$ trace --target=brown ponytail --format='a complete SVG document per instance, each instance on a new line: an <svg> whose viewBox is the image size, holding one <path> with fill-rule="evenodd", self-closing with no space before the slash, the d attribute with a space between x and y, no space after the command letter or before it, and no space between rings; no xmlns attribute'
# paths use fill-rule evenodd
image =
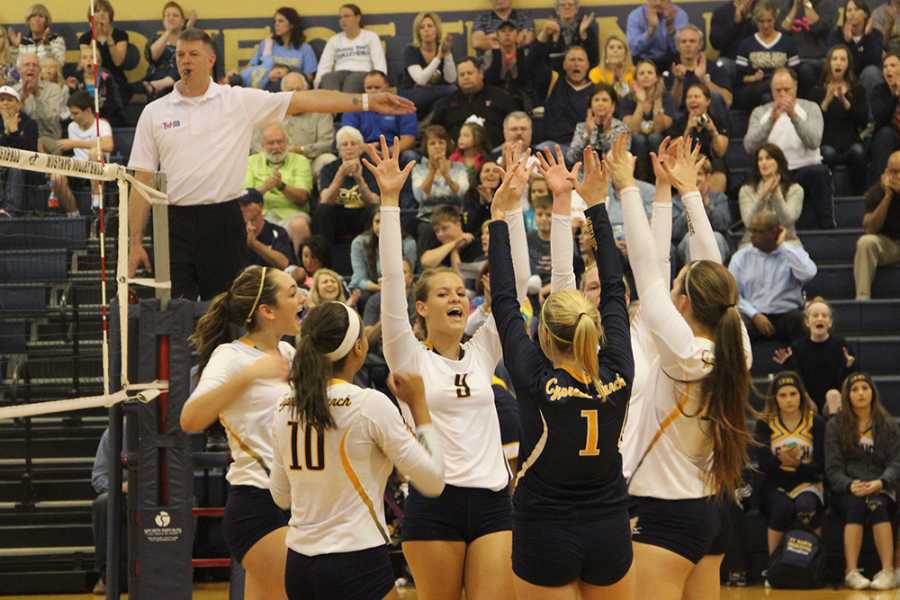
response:
<svg viewBox="0 0 900 600"><path fill-rule="evenodd" d="M582 293L573 289L567 289L552 293L544 303L541 313L541 326L546 332L548 341L558 353L571 355L589 376L599 394L600 386L598 349L604 338L598 310Z"/></svg>

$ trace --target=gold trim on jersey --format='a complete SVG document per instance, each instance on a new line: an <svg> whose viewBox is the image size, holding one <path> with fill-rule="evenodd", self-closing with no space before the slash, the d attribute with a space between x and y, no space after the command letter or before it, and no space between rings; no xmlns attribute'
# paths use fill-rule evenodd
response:
<svg viewBox="0 0 900 600"><path fill-rule="evenodd" d="M344 471L364 505L365 505L375 525L386 544L390 544L390 538L380 523L372 501L367 494L352 466L346 451L346 441L351 430L349 427L341 439L339 450Z"/></svg>
<svg viewBox="0 0 900 600"><path fill-rule="evenodd" d="M774 415L769 418L768 424L772 433L771 436L770 445L778 442L788 437L799 437L807 441L812 445L813 441L813 434L814 416L812 411L807 411L806 415L803 417L794 430L790 430L781 420L780 415Z"/></svg>
<svg viewBox="0 0 900 600"><path fill-rule="evenodd" d="M227 425L224 419L220 417L219 420L228 435L233 437L240 449L246 454L255 460L268 477L272 474L269 469L260 455L250 448L250 446Z"/></svg>
<svg viewBox="0 0 900 600"><path fill-rule="evenodd" d="M545 447L548 436L548 425L540 409L538 409L543 425L543 431L541 435L527 459L523 462L515 479L514 487L518 485L519 480L525 475L527 471L540 457Z"/></svg>

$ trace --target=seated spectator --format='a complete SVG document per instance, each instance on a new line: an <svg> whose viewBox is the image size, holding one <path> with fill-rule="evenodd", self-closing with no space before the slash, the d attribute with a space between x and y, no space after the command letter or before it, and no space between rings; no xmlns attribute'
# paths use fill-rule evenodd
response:
<svg viewBox="0 0 900 600"><path fill-rule="evenodd" d="M646 181L652 180L652 170L650 166L649 153L657 149L663 138L663 134L671 127L675 113L674 99L666 90L663 82L659 77L656 65L650 60L640 60L636 66L636 75L632 93L618 103L618 114L631 131L631 151L637 158L636 176L640 179Z"/></svg>
<svg viewBox="0 0 900 600"><path fill-rule="evenodd" d="M321 268L328 268L331 264L331 256L330 251L331 247L326 239L319 235L312 235L302 243L297 256L300 260L300 265L295 268L289 267L285 270L290 273L298 284L307 290L311 288L313 275Z"/></svg>
<svg viewBox="0 0 900 600"><path fill-rule="evenodd" d="M547 54L551 70L561 73L565 69L564 64L570 49L577 46L585 50L588 66L587 70L599 64L599 37L597 24L594 18L594 12L588 13L581 10L580 0L555 0L555 15L545 22L537 36L537 40L548 47Z"/></svg>
<svg viewBox="0 0 900 600"><path fill-rule="evenodd" d="M775 213L779 225L785 232L785 242L800 244L795 228L795 223L802 212L804 199L804 191L800 185L792 182L786 159L778 146L767 142L756 151L752 170L748 180L739 190L739 206L741 218L745 229L740 248L750 243L752 221L759 213L769 211Z"/></svg>
<svg viewBox="0 0 900 600"><path fill-rule="evenodd" d="M876 85L872 94L869 99L875 132L870 143L871 151L871 162L869 176L870 182L877 182L887 165L888 159L894 151L900 149L900 120L897 115L900 108L900 55L889 53L883 59L883 74L884 82Z"/></svg>
<svg viewBox="0 0 900 600"><path fill-rule="evenodd" d="M93 72L93 61L92 50L88 47L80 48L80 57L77 70L65 80L65 90L70 94L80 90L86 91L93 97L95 85L99 83L100 109L100 114L116 127L124 123L123 115L124 105L118 84L109 71L102 67L98 67L98 76L95 80Z"/></svg>
<svg viewBox="0 0 900 600"><path fill-rule="evenodd" d="M524 221L527 234L536 231L535 216L535 205L543 198L552 198L546 179L541 175L531 177L528 188L528 205L524 212Z"/></svg>
<svg viewBox="0 0 900 600"><path fill-rule="evenodd" d="M8 32L8 38L10 45L10 60L15 61L19 53L35 54L39 61L46 57L54 58L60 66L65 63L66 47L65 39L60 35L51 31L52 19L49 10L44 4L37 3L30 6L25 21L27 30L24 34L10 28Z"/></svg>
<svg viewBox="0 0 900 600"><path fill-rule="evenodd" d="M19 93L11 86L0 86L0 119L2 119L3 131L0 137L0 147L9 147L27 151L36 151L38 146L38 124L22 111ZM29 207L37 203L38 189L44 179L42 174L31 171L22 171L17 169L1 168L0 176L0 213L15 215L25 207Z"/></svg>
<svg viewBox="0 0 900 600"><path fill-rule="evenodd" d="M708 88L717 112L725 113L732 103L733 98L731 78L727 69L716 61L706 61L703 32L693 24L689 24L678 31L676 35L676 45L678 52L676 60L664 75L666 85L673 97L677 109L683 109L685 92L692 84L703 83Z"/></svg>
<svg viewBox="0 0 900 600"><path fill-rule="evenodd" d="M250 87L265 88L275 65L285 66L290 71L300 72L311 81L315 77L318 66L315 53L310 45L306 43L300 16L294 8L285 6L276 10L273 18L272 35L259 43L255 54L241 74L245 85Z"/></svg>
<svg viewBox="0 0 900 600"><path fill-rule="evenodd" d="M564 153L571 141L577 124L585 119L594 89L593 85L587 75L590 68L586 51L580 46L572 46L567 50L563 66L564 75L557 79L544 103L545 110L544 125L545 141L538 145L539 149L559 144Z"/></svg>
<svg viewBox="0 0 900 600"><path fill-rule="evenodd" d="M589 146L595 149L601 156L608 152L616 138L622 134L630 131L627 125L615 117L618 100L618 94L610 84L600 84L593 88L585 120L577 124L573 136L566 152L566 160L571 166L581 160L585 148Z"/></svg>
<svg viewBox="0 0 900 600"><path fill-rule="evenodd" d="M62 70L60 65L53 57L47 57L39 61L40 67L40 77L41 81L45 81L59 85L62 90L63 109L60 116L61 120L65 121L69 119L69 114L66 105L68 101L70 93L64 82L62 75Z"/></svg>
<svg viewBox="0 0 900 600"><path fill-rule="evenodd" d="M789 344L803 335L803 296L802 286L816 275L817 267L801 245L784 243L785 230L779 226L776 214L767 211L757 214L751 224L751 244L740 249L733 255L729 267L736 280L740 296L738 307L745 322L751 339L774 338Z"/></svg>
<svg viewBox="0 0 900 600"><path fill-rule="evenodd" d="M22 110L37 122L39 134L39 149L45 152L58 153L57 144L62 135L62 125L60 117L64 108L62 100L64 95L61 87L55 83L40 81L40 69L37 55L30 53L18 53L18 69L22 79L15 88L19 95L22 106Z"/></svg>
<svg viewBox="0 0 900 600"><path fill-rule="evenodd" d="M377 33L362 28L362 16L360 8L354 4L344 4L340 7L339 20L341 31L330 38L325 46L320 59L313 87L348 92L361 93L364 89L364 78L372 69L387 73L387 65L383 47Z"/></svg>
<svg viewBox="0 0 900 600"><path fill-rule="evenodd" d="M900 19L897 18L900 13L900 2L897 0L886 0L873 10L871 18L873 28L879 30L882 36L884 51L890 53L900 52Z"/></svg>
<svg viewBox="0 0 900 600"><path fill-rule="evenodd" d="M401 160L404 164L410 160L414 160L419 156L413 149L415 145L418 126L415 114L401 115L386 115L372 111L344 112L341 121L342 126L352 126L362 134L365 143L377 143L382 135L391 142L396 136L399 140L401 154ZM372 94L387 91L390 85L384 72L371 71L364 78L364 93Z"/></svg>
<svg viewBox="0 0 900 600"><path fill-rule="evenodd" d="M379 211L374 211L369 229L363 233L355 237L351 245L351 260L353 272L350 283L351 290L360 289L367 295L380 291L380 282L382 275L379 256L379 239L381 216ZM415 240L411 238L404 238L402 244L403 259L415 268L417 253Z"/></svg>
<svg viewBox="0 0 900 600"><path fill-rule="evenodd" d="M18 79L18 73L15 67L16 62L10 50L10 45L6 29L0 24L0 85L14 85Z"/></svg>
<svg viewBox="0 0 900 600"><path fill-rule="evenodd" d="M483 224L491 220L491 214L490 207L495 193L501 182L501 167L495 162L489 160L483 162L479 170L463 200L463 225L464 231L473 235L479 235Z"/></svg>
<svg viewBox="0 0 900 600"><path fill-rule="evenodd" d="M265 219L263 207L264 202L263 195L257 190L253 188L248 188L245 195L240 199L240 206L246 225L246 248L244 254L244 266L256 265L274 267L282 270L296 262L296 253L288 232L282 227Z"/></svg>
<svg viewBox="0 0 900 600"><path fill-rule="evenodd" d="M835 227L832 184L830 171L822 162L820 147L823 131L823 121L821 109L816 103L797 98L797 83L795 75L790 69L783 68L776 71L771 85L773 101L755 108L751 114L748 128L744 141L745 150L752 154L766 142L776 145L784 152L791 175L804 189L804 197L808 200L798 220L798 227L830 229Z"/></svg>
<svg viewBox="0 0 900 600"><path fill-rule="evenodd" d="M900 199L896 198L900 195L900 152L894 152L889 159L887 167L878 184L869 189L865 196L865 212L862 225L865 233L858 239L854 259L854 272L856 295L856 300L869 300L871 296L871 288L877 267L900 263Z"/></svg>
<svg viewBox="0 0 900 600"><path fill-rule="evenodd" d="M458 135L456 148L449 157L451 161L460 163L465 167L471 177L478 173L482 165L488 157L491 151L487 143L487 132L477 121L473 120L463 124Z"/></svg>
<svg viewBox="0 0 900 600"><path fill-rule="evenodd" d="M109 122L101 118L98 126L94 112L94 100L86 91L79 91L72 95L67 104L71 119L68 128L68 137L58 141L57 147L60 152L72 152L75 159L97 161L102 159L97 150L98 145L104 162L109 161L109 155L114 148L112 127ZM68 216L79 216L79 208L73 189L78 192L90 192L92 210L98 209L100 204L101 182L93 179L75 178L71 181L66 175L54 175L50 176L52 192L61 202ZM97 145L98 130L100 139Z"/></svg>
<svg viewBox="0 0 900 600"><path fill-rule="evenodd" d="M635 71L627 44L624 39L614 34L608 37L605 44L601 64L591 69L588 76L594 84L604 83L612 86L620 97L627 95L631 90L632 82L634 81Z"/></svg>
<svg viewBox="0 0 900 600"><path fill-rule="evenodd" d="M684 113L672 124L671 133L672 137L686 135L691 137L693 143L699 143L703 155L707 157L711 168L711 175L708 183L711 190L715 192L725 192L727 187L725 156L728 149L731 126L730 112L726 109L721 111L712 101L713 97L709 88L705 84L697 82L686 86L684 96Z"/></svg>
<svg viewBox="0 0 900 600"><path fill-rule="evenodd" d="M532 145L533 131L533 125L530 117L523 111L514 111L503 120L503 144L495 150L492 158L495 163L502 167L504 163L504 152L510 152L518 159L524 154L530 152L530 156L526 159L525 166L529 176L529 182L539 175L537 149ZM528 211L529 193L528 189L524 189L521 198L522 209Z"/></svg>
<svg viewBox="0 0 900 600"><path fill-rule="evenodd" d="M473 114L485 120L483 124L488 134L488 139L491 146L499 144L502 137L502 122L508 114L521 108L518 101L501 89L494 86L485 85L484 76L480 69L480 61L472 57L466 57L457 62L458 84L459 90L439 101L435 106L432 123L444 126L453 138L457 138L461 127Z"/></svg>
<svg viewBox="0 0 900 600"><path fill-rule="evenodd" d="M458 270L463 263L471 263L478 260L482 254L481 249L475 241L475 235L463 231L461 215L458 208L451 206L440 206L432 213L431 222L435 237L431 247L426 249L420 256L420 263L423 269L434 268L440 266L448 266Z"/></svg>
<svg viewBox="0 0 900 600"><path fill-rule="evenodd" d="M109 501L109 481L110 463L117 462L109 436L108 427L101 436L93 463L91 477L91 485L97 495L93 502L92 509L92 524L95 549L95 569L100 575L92 591L93 595L106 595L106 586L107 536ZM126 511L123 505L122 547L127 549L126 532L128 519L125 517ZM128 494L128 487L127 480L123 476L122 485L122 494ZM127 418L123 425L123 429L128 423Z"/></svg>
<svg viewBox="0 0 900 600"><path fill-rule="evenodd" d="M723 264L726 264L731 254L731 248L728 239L728 231L732 221L728 198L723 192L712 190L710 184L712 177L710 162L706 159L698 172L697 185L700 192L705 210L710 222ZM671 238L676 247L677 264L676 273L680 269L680 265L685 265L692 261L689 248L689 235L690 227L687 214L680 198L676 196L673 200L673 221Z"/></svg>
<svg viewBox="0 0 900 600"><path fill-rule="evenodd" d="M824 128L821 146L822 161L831 168L839 164L846 165L853 181L855 190L860 191L864 188L866 179L866 157L860 134L867 127L869 106L864 87L857 82L849 49L844 44L838 44L828 51L820 83L810 91L809 99L819 104L823 114Z"/></svg>
<svg viewBox="0 0 900 600"><path fill-rule="evenodd" d="M452 142L445 128L439 125L431 125L424 130L422 141L422 150L425 157L413 168L411 176L413 193L418 204L417 218L418 222L417 241L420 254L433 239L431 216L436 208L443 205L451 205L459 208L469 186L468 172L462 164L448 160Z"/></svg>
<svg viewBox="0 0 900 600"><path fill-rule="evenodd" d="M139 93L143 93L147 95L148 102L168 94L180 78L176 63L176 53L175 48L178 37L183 30L194 27L196 23L196 12L192 12L190 18L186 17L183 8L176 2L170 0L163 7L162 19L163 31L155 39L147 41L144 52L148 67L145 77L133 85Z"/></svg>
<svg viewBox="0 0 900 600"><path fill-rule="evenodd" d="M289 232L295 251L310 234L310 205L313 177L309 160L305 157L288 150L288 139L285 126L277 122L264 127L262 135L262 152L254 154L249 158L244 187L256 189L264 198L264 217L284 228Z"/></svg>
<svg viewBox="0 0 900 600"><path fill-rule="evenodd" d="M752 110L760 105L771 101L771 80L777 68L796 67L799 63L797 47L793 40L775 29L777 10L768 0L759 0L753 11L753 19L758 31L741 42L738 48L736 60L735 106L745 110Z"/></svg>
<svg viewBox="0 0 900 600"><path fill-rule="evenodd" d="M319 268L313 277L309 295L308 308L312 308L326 302L330 302L334 301L344 303L353 308L358 300L359 296L359 290L355 290L348 298L344 285L343 280L339 274L327 268Z"/></svg>
<svg viewBox="0 0 900 600"><path fill-rule="evenodd" d="M819 414L829 417L841 410L841 387L845 378L858 368L856 358L850 354L846 340L842 337L832 335L833 322L833 308L823 297L815 297L806 304L804 311L805 318L804 325L809 335L793 342L789 347L776 350L773 360L787 368L798 372L804 382Z"/></svg>
<svg viewBox="0 0 900 600"><path fill-rule="evenodd" d="M486 50L482 58L484 75L487 84L499 87L516 99L527 110L539 103L538 87L543 88L543 83L548 78L549 68L543 60L547 48L537 51L536 47L528 48L518 45L518 28L512 20L501 23L497 31L498 48Z"/></svg>
<svg viewBox="0 0 900 600"><path fill-rule="evenodd" d="M128 61L129 37L127 32L114 26L114 10L109 0L94 0L94 29L99 57L99 64L110 72L118 85L123 104L127 105L130 100L132 93L125 71L130 67L126 65ZM90 29L77 38L81 48L91 48L92 36ZM91 16L89 7L87 17L90 22Z"/></svg>
<svg viewBox="0 0 900 600"><path fill-rule="evenodd" d="M729 73L732 87L738 84L736 61L739 47L743 40L751 37L758 31L752 15L756 0L728 0L713 11L709 27L709 34L711 46L720 53L718 60Z"/></svg>
<svg viewBox="0 0 900 600"><path fill-rule="evenodd" d="M826 53L829 47L828 41L837 21L837 0L780 0L779 29L789 38L793 40L797 48L800 61L795 68L798 75L801 96L806 97L819 78Z"/></svg>
<svg viewBox="0 0 900 600"><path fill-rule="evenodd" d="M675 39L675 32L689 24L688 16L684 10L673 4L672 0L647 0L645 4L632 10L627 18L627 38L632 57L635 61L650 60L661 70L668 70L676 56Z"/></svg>
<svg viewBox="0 0 900 600"><path fill-rule="evenodd" d="M499 43L497 34L500 24L506 21L511 21L515 23L518 31L517 36L517 43L521 46L529 46L534 40L532 21L526 15L512 8L512 2L508 0L492 0L492 11L483 12L476 15L473 22L471 41L472 47L481 52L497 48Z"/></svg>
<svg viewBox="0 0 900 600"><path fill-rule="evenodd" d="M761 491L763 512L767 518L767 539L769 556L773 554L787 531L797 522L803 527L820 532L822 510L824 506L825 438L825 420L816 413L815 406L806 392L802 379L795 372L783 371L775 375L766 398L765 411L755 427L755 459L764 478Z"/></svg>
<svg viewBox="0 0 900 600"><path fill-rule="evenodd" d="M528 233L527 238L530 268L532 274L539 276L543 287L543 294L548 295L550 291L551 268L550 235L552 216L552 199L549 195L536 197L533 202L535 230Z"/></svg>
<svg viewBox="0 0 900 600"><path fill-rule="evenodd" d="M435 103L442 98L451 94L456 90L455 84L457 80L456 64L452 52L453 37L448 33L443 35L442 22L436 12L422 12L416 15L413 24L413 42L404 49L404 69L402 73L399 93L416 104L418 118L423 119L430 113Z"/></svg>
<svg viewBox="0 0 900 600"><path fill-rule="evenodd" d="M896 507L894 490L900 473L900 430L880 401L876 387L870 376L862 372L847 377L842 392L842 410L826 424L826 472L832 493L831 500L843 522L844 558L846 568L845 585L852 589L890 589L894 587L893 555L894 551L894 536L892 525ZM882 568L871 581L862 575L858 567L859 554L863 541L863 527L866 523L872 526L872 535Z"/></svg>
<svg viewBox="0 0 900 600"><path fill-rule="evenodd" d="M843 25L833 30L828 45L832 47L840 43L849 47L852 58L853 70L857 79L865 89L867 98L871 98L875 86L883 81L881 71L883 48L883 38L880 30L877 26L869 27L870 10L868 5L862 0L846 0L843 12Z"/></svg>

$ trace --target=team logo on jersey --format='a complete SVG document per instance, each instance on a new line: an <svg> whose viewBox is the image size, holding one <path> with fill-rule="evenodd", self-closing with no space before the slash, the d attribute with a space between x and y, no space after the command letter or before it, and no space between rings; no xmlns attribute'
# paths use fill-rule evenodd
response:
<svg viewBox="0 0 900 600"><path fill-rule="evenodd" d="M552 378L547 381L545 389L546 394L550 402L554 402L573 397L587 399L591 399L594 397L575 387L569 386L559 386L557 378Z"/></svg>
<svg viewBox="0 0 900 600"><path fill-rule="evenodd" d="M616 379L609 383L600 383L597 387L598 394L604 399L608 396L625 387L627 382L622 378L620 374L617 374Z"/></svg>

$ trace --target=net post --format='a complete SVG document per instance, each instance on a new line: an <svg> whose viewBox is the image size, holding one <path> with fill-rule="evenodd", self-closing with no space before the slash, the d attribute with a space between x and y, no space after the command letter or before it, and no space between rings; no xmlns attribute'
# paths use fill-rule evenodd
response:
<svg viewBox="0 0 900 600"><path fill-rule="evenodd" d="M168 205L152 204L153 242L154 257L153 261L155 281L159 283L171 281L170 268L169 228L168 217ZM156 297L160 302L160 310L165 311L171 299L171 288L156 287L155 292ZM161 173L156 173L153 185L158 191L166 192L166 177Z"/></svg>

